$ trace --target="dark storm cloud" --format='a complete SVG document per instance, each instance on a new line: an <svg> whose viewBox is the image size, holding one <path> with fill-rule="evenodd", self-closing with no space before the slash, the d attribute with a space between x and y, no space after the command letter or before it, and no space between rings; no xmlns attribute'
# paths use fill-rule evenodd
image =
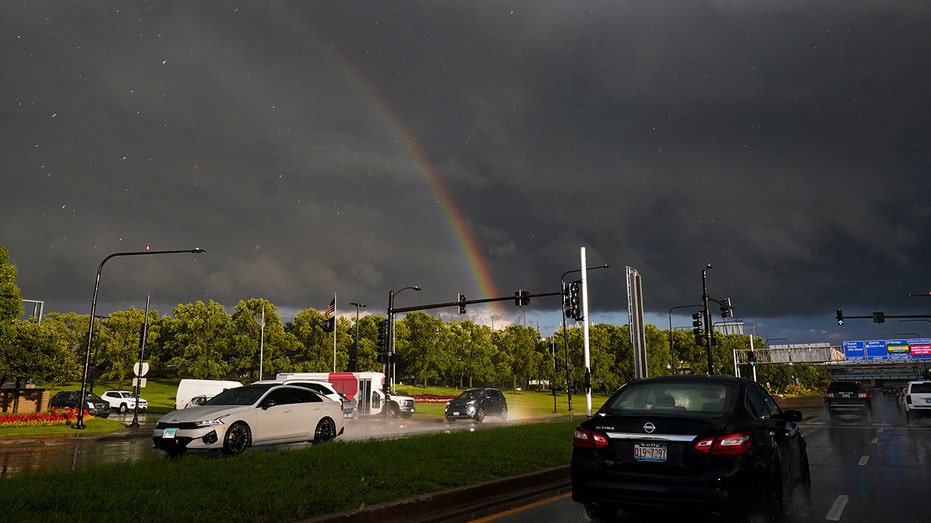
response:
<svg viewBox="0 0 931 523"><path fill-rule="evenodd" d="M101 299L116 304L140 302L146 294L165 304L213 299L231 307L240 299L264 296L283 309L322 308L337 291L343 300L382 303L389 289L418 283L422 302L448 301L459 291L476 298L481 289L447 219L447 198L476 239L501 293L555 291L557 276L577 266L582 245L591 264L612 263L611 274L592 275L593 306L620 323L626 322L625 264L637 268L644 277L645 306L662 321L670 307L699 301L701 269L710 262L710 294L732 297L740 316L796 343L848 337L833 326L833 309L923 313L931 306L906 295L931 289L926 268L929 184L928 9L923 2L561 2L247 4L164 2L127 6L95 2L33 3L4 10L0 81L1 244L9 246L24 298L44 299L51 310L83 310L99 260L116 251L204 247L209 254L191 260L163 257L108 265ZM424 170L433 168L449 192L437 195ZM558 318L557 301L538 300L533 308Z"/></svg>

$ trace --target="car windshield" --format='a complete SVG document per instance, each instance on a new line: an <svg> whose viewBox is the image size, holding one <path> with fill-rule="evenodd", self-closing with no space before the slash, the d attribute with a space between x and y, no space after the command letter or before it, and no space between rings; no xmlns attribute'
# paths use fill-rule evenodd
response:
<svg viewBox="0 0 931 523"><path fill-rule="evenodd" d="M461 393L456 399L461 400L475 400L478 396L478 391L474 390L468 390Z"/></svg>
<svg viewBox="0 0 931 523"><path fill-rule="evenodd" d="M926 383L916 383L911 385L911 393L931 393L931 382Z"/></svg>
<svg viewBox="0 0 931 523"><path fill-rule="evenodd" d="M94 393L88 392L86 394L86 398L88 401L95 402L100 402L104 401L98 396Z"/></svg>
<svg viewBox="0 0 931 523"><path fill-rule="evenodd" d="M253 404L266 393L268 389L277 384L268 384L266 385L254 385L241 387L237 387L225 390L202 404L203 405L249 405Z"/></svg>
<svg viewBox="0 0 931 523"><path fill-rule="evenodd" d="M725 412L733 391L731 386L721 383L698 383L649 382L638 384L631 384L601 408L604 413L627 413L637 411L665 410L674 413L720 414Z"/></svg>

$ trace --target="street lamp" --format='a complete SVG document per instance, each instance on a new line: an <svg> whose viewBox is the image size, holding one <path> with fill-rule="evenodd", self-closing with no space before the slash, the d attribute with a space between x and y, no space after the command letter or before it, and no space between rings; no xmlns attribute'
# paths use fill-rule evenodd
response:
<svg viewBox="0 0 931 523"><path fill-rule="evenodd" d="M115 257L124 256L189 253L196 254L202 254L207 252L200 248L194 248L189 250L143 251L121 252L110 254L101 261L97 269L96 278L92 301L83 374L81 391L79 399L77 420L72 429L85 429L86 427L83 421L83 414L86 403L87 381L89 371L92 339L98 292L103 266L110 259Z"/></svg>
<svg viewBox="0 0 931 523"><path fill-rule="evenodd" d="M408 289L416 291L422 291L418 285L404 287L396 291L389 291L388 310L387 308L389 324L387 360L386 365L386 378L384 387L384 391L387 397L393 386L395 369L394 362L394 345L395 341L394 316L394 300L395 296Z"/></svg>
<svg viewBox="0 0 931 523"><path fill-rule="evenodd" d="M355 337L354 351L353 362L353 371L358 371L358 363L359 341L359 309L367 306L361 303L351 302L350 304L356 307Z"/></svg>
<svg viewBox="0 0 931 523"><path fill-rule="evenodd" d="M565 361L564 365L566 377L568 411L573 411L571 391L571 378L569 362L566 317L564 310L562 315L562 325L564 345L564 357ZM568 274L581 272L581 268L564 272L561 277L561 285L562 295L565 296L567 291L566 288L567 284L565 278ZM587 268L589 270L601 269L611 267L607 264L595 267ZM589 321L586 317L585 321Z"/></svg>

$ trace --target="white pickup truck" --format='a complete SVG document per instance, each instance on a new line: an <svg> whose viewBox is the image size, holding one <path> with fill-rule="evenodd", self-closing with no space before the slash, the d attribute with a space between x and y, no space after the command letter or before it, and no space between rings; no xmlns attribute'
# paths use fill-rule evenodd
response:
<svg viewBox="0 0 931 523"><path fill-rule="evenodd" d="M931 415L931 381L911 381L905 386L904 402L903 407L906 415L907 423L911 424L912 420L917 416L926 416Z"/></svg>

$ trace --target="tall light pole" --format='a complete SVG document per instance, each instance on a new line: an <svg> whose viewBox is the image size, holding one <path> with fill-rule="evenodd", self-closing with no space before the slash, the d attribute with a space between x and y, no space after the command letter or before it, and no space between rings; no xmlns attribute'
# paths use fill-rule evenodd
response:
<svg viewBox="0 0 931 523"><path fill-rule="evenodd" d="M143 251L121 252L114 253L109 255L102 260L97 269L95 285L92 300L86 350L78 412L76 423L71 427L74 429L85 429L86 427L83 421L83 414L86 403L87 382L89 370L94 322L98 293L102 270L105 263L112 258L122 256L150 255L163 254L177 254L184 253L201 254L207 252L200 248L188 249L190 250Z"/></svg>
<svg viewBox="0 0 931 523"><path fill-rule="evenodd" d="M350 304L356 307L355 335L354 351L353 362L353 371L358 371L358 364L359 342L359 309L365 307L367 305L355 302L351 302Z"/></svg>
<svg viewBox="0 0 931 523"><path fill-rule="evenodd" d="M386 368L386 378L384 387L384 391L387 396L393 388L395 366L394 365L395 354L394 353L395 340L394 317L394 299L397 294L409 289L416 291L422 291L418 285L404 287L396 291L389 291L389 297L387 313L388 313L388 346Z"/></svg>
<svg viewBox="0 0 931 523"><path fill-rule="evenodd" d="M707 289L707 272L713 268L709 262L702 270L702 300L703 310L702 312L704 319L706 339L707 363L707 373L710 377L713 373L712 340L711 341L712 329L710 322L710 314L708 306L709 302L709 297Z"/></svg>
<svg viewBox="0 0 931 523"><path fill-rule="evenodd" d="M564 310L562 315L562 328L563 332L565 368L568 406L568 411L573 411L571 390L572 386L568 352L567 330L566 323L566 315ZM564 272L561 277L561 288L563 296L566 296L567 290L567 284L565 280L566 276L573 273L581 272L581 268ZM601 269L611 267L607 264L599 266L586 268L589 270Z"/></svg>

